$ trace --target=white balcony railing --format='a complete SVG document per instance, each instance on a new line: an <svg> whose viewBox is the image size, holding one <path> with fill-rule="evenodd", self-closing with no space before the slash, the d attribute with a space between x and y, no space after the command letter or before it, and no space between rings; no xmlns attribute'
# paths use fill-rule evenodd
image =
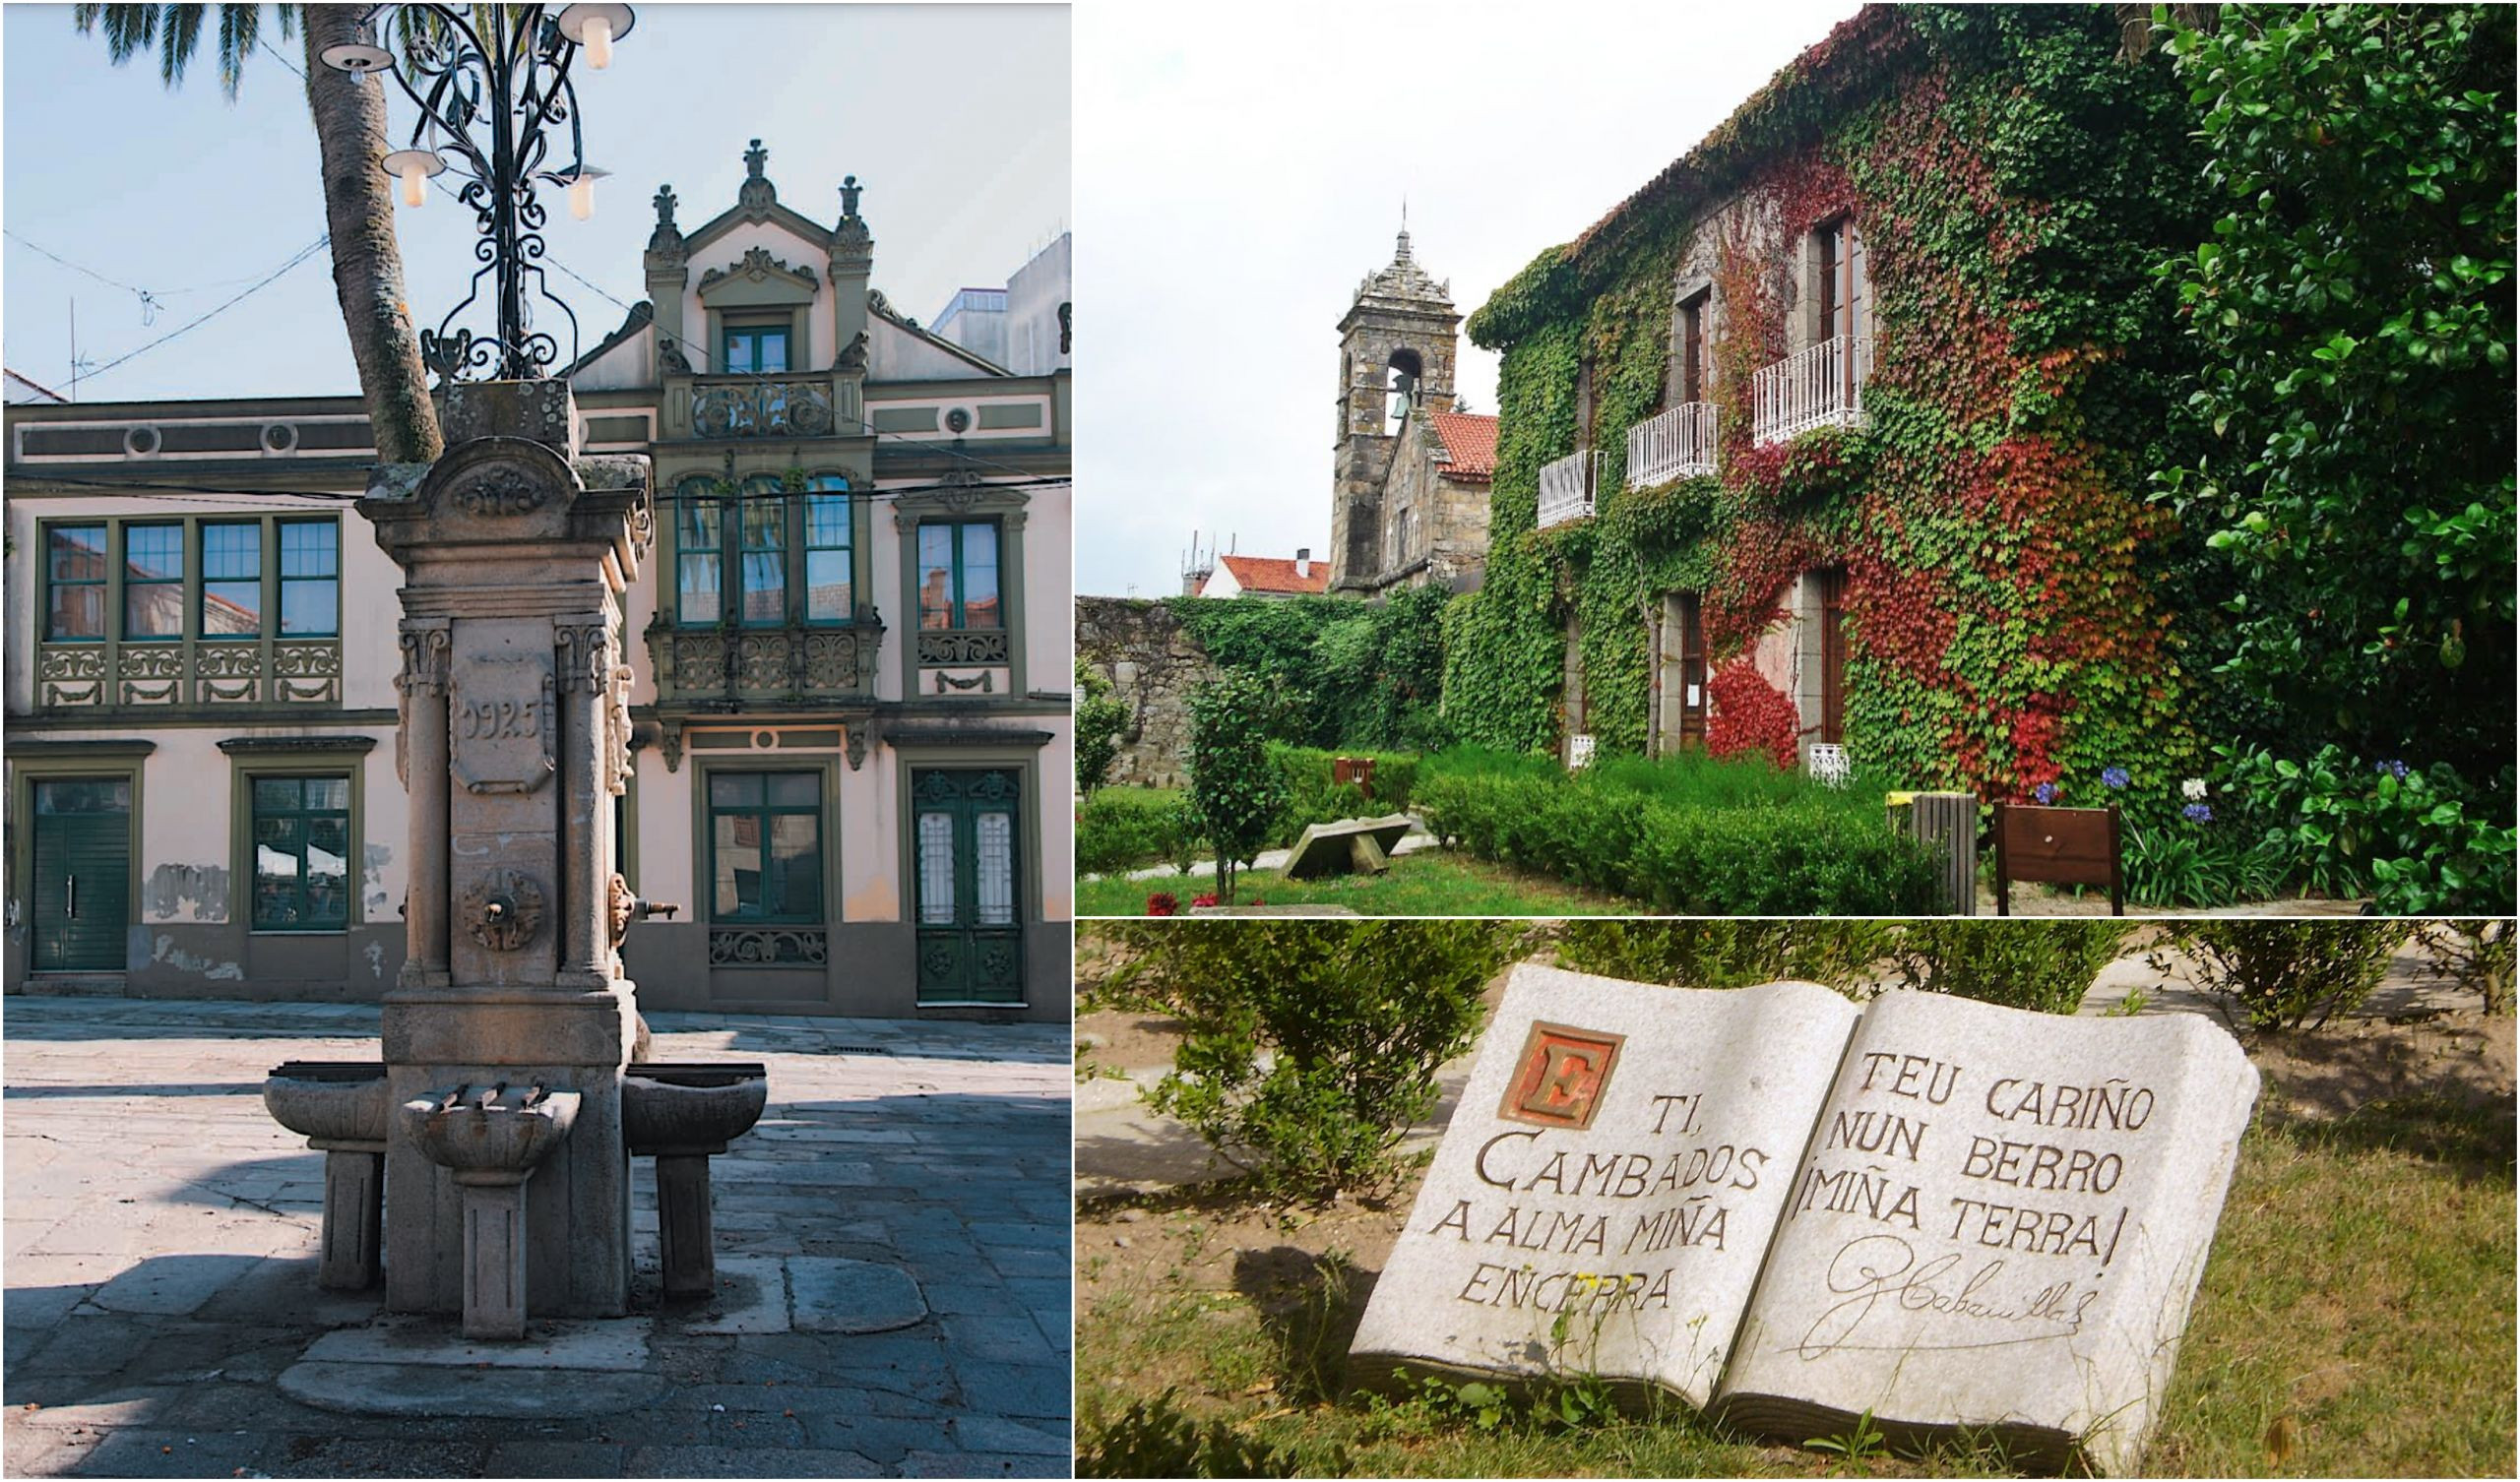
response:
<svg viewBox="0 0 2520 1482"><path fill-rule="evenodd" d="M1539 474L1538 525L1543 528L1593 515L1601 455L1588 449L1544 465Z"/></svg>
<svg viewBox="0 0 2520 1482"><path fill-rule="evenodd" d="M1865 423L1861 393L1871 368L1873 342L1870 337L1837 337L1817 342L1779 363L1757 370L1753 376L1753 435L1757 444L1779 443L1822 426L1862 427Z"/></svg>
<svg viewBox="0 0 2520 1482"><path fill-rule="evenodd" d="M1683 478L1712 475L1716 470L1717 435L1716 407L1710 402L1683 403L1631 427L1628 433L1626 481L1629 488L1639 488Z"/></svg>

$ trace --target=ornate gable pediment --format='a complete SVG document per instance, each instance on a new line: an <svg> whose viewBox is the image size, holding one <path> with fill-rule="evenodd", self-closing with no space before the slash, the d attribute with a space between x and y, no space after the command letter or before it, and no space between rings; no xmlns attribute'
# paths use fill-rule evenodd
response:
<svg viewBox="0 0 2520 1482"><path fill-rule="evenodd" d="M768 247L757 245L748 249L740 260L730 266L709 269L701 278L699 291L705 301L740 294L743 301L765 301L765 291L783 301L798 295L811 298L819 280L810 266L791 267L772 254Z"/></svg>

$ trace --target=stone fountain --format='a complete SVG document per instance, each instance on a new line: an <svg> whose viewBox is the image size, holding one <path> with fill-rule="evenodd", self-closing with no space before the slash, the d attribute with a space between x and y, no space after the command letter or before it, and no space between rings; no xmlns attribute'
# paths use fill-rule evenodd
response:
<svg viewBox="0 0 2520 1482"><path fill-rule="evenodd" d="M631 1283L630 1158L633 1133L659 1160L662 1203L669 1206L668 1294L686 1293L712 1269L706 1158L751 1127L767 1097L761 1066L659 1066L624 1075L645 1036L617 949L630 921L645 911L616 872L612 802L629 776L629 668L622 662L623 597L654 538L647 459L578 457L569 388L542 380L455 387L438 393L450 450L433 464L381 466L358 507L403 572L398 764L410 805L407 958L383 1005L382 1065L289 1063L265 1085L272 1114L328 1154L323 1284L356 1288L384 1277L387 1307L399 1313L461 1314L466 1337L522 1337L529 1316L602 1318L626 1313Z"/></svg>

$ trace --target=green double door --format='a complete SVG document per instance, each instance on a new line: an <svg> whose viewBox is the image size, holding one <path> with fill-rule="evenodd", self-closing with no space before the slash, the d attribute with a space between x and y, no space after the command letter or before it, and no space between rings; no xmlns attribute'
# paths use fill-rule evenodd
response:
<svg viewBox="0 0 2520 1482"><path fill-rule="evenodd" d="M131 784L128 778L39 779L32 783L32 837L31 906L32 967L38 971L124 970L130 871Z"/></svg>
<svg viewBox="0 0 2520 1482"><path fill-rule="evenodd" d="M1023 1004L1022 943L1024 891L1020 822L1020 774L1013 769L921 769L912 774L918 999L921 1004Z"/></svg>

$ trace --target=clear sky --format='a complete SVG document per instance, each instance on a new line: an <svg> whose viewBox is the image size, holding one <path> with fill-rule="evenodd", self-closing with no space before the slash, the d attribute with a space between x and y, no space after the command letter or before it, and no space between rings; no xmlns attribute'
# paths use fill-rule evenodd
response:
<svg viewBox="0 0 2520 1482"><path fill-rule="evenodd" d="M1417 257L1466 315L1544 248L1570 239L1700 140L1782 66L1856 9L1854 2L1754 4L1442 3L1293 2L1264 7L1178 7L1155 21L1146 11L1090 3L1078 7L1079 592L1154 595L1178 589L1180 556L1194 529L1252 554L1328 553L1339 322L1363 276L1391 261L1404 194ZM1477 411L1495 410L1495 361L1462 339L1458 386Z"/></svg>
<svg viewBox="0 0 2520 1482"><path fill-rule="evenodd" d="M838 219L840 178L855 172L877 244L874 282L900 311L928 323L959 286L996 286L1070 222L1069 32L1065 6L643 5L607 71L576 71L589 164L608 168L592 221L576 222L550 192L549 254L622 302L551 273L591 348L645 295L641 264L657 185L671 182L686 231L734 203L747 140L762 137L782 203L822 223ZM78 35L67 5L8 4L0 23L0 346L11 369L67 392L75 297L78 354L100 368L248 287L325 234L317 151L299 78L302 42L279 42L273 23L232 105L220 95L214 55L201 57L177 92L161 87L154 54L110 66L100 34ZM325 258L319 254L221 315L79 386L80 401L353 393L358 389ZM423 209L398 211L409 286L417 320L430 327L463 296L472 262L472 215L435 191ZM47 260L27 241L161 301L152 325L138 296ZM410 102L389 87L389 119L399 143L415 121Z"/></svg>

